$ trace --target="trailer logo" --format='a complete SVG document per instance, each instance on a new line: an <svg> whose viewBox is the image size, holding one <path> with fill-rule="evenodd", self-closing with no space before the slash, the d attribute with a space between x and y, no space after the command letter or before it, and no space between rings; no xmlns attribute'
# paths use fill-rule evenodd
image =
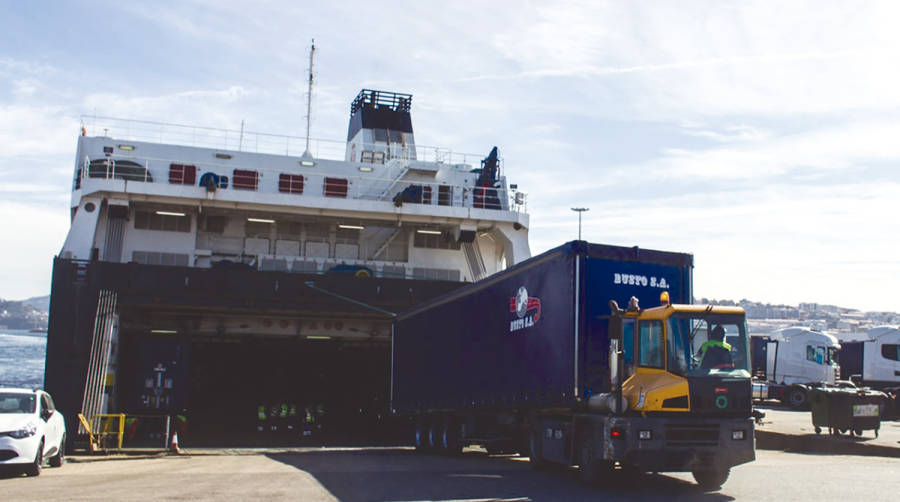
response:
<svg viewBox="0 0 900 502"><path fill-rule="evenodd" d="M532 326L540 319L541 313L541 302L539 298L529 297L526 288L523 286L518 289L516 296L510 299L509 313L516 313L517 318L510 321L510 332L517 331Z"/></svg>

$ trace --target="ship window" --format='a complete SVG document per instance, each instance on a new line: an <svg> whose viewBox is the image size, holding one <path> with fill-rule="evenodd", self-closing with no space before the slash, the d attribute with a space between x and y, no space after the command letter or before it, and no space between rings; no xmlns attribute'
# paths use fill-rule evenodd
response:
<svg viewBox="0 0 900 502"><path fill-rule="evenodd" d="M295 221L277 221L277 233L279 239L297 240L301 237L303 229L303 224Z"/></svg>
<svg viewBox="0 0 900 502"><path fill-rule="evenodd" d="M232 186L236 189L257 190L259 174L257 171L235 169L233 172Z"/></svg>
<svg viewBox="0 0 900 502"><path fill-rule="evenodd" d="M416 232L414 235L414 247L436 249L460 250L460 245L449 232L443 232L440 234L422 233Z"/></svg>
<svg viewBox="0 0 900 502"><path fill-rule="evenodd" d="M188 266L189 258L187 254L141 251L133 251L132 261L136 263L150 265L183 266Z"/></svg>
<svg viewBox="0 0 900 502"><path fill-rule="evenodd" d="M881 351L884 358L896 361L900 361L900 345L896 344L883 344Z"/></svg>
<svg viewBox="0 0 900 502"><path fill-rule="evenodd" d="M358 244L360 236L360 229L350 229L338 227L335 231L335 243L352 244Z"/></svg>
<svg viewBox="0 0 900 502"><path fill-rule="evenodd" d="M438 205L448 206L452 205L452 186L442 185L438 187Z"/></svg>
<svg viewBox="0 0 900 502"><path fill-rule="evenodd" d="M638 365L643 367L664 368L664 363L663 326L661 321L641 321L639 325L638 358Z"/></svg>
<svg viewBox="0 0 900 502"><path fill-rule="evenodd" d="M282 173L279 176L279 192L285 193L302 194L304 187L304 177L301 175L297 175Z"/></svg>
<svg viewBox="0 0 900 502"><path fill-rule="evenodd" d="M376 142L388 142L388 131L385 129L373 129L373 137Z"/></svg>
<svg viewBox="0 0 900 502"><path fill-rule="evenodd" d="M135 211L134 228L144 230L191 232L191 217L188 215L183 216L165 215L157 214L156 212L142 211Z"/></svg>
<svg viewBox="0 0 900 502"><path fill-rule="evenodd" d="M361 153L361 162L373 163L373 158L374 160L373 154L374 152L370 150L363 150Z"/></svg>
<svg viewBox="0 0 900 502"><path fill-rule="evenodd" d="M228 216L219 216L207 215L205 218L205 225L204 230L207 232L220 234L224 233L228 220Z"/></svg>
<svg viewBox="0 0 900 502"><path fill-rule="evenodd" d="M141 181L152 182L153 178L149 171L142 165L132 161L124 160L113 160L105 158L103 159L96 159L91 161L88 168L88 177L93 178L120 179L128 181Z"/></svg>
<svg viewBox="0 0 900 502"><path fill-rule="evenodd" d="M169 175L169 184L178 184L193 185L196 180L196 166L192 165L176 164L170 164Z"/></svg>
<svg viewBox="0 0 900 502"><path fill-rule="evenodd" d="M245 235L248 237L256 237L269 238L273 226L271 223L247 221L245 228Z"/></svg>
<svg viewBox="0 0 900 502"><path fill-rule="evenodd" d="M348 192L348 179L326 177L324 181L324 195L331 197L346 197Z"/></svg>

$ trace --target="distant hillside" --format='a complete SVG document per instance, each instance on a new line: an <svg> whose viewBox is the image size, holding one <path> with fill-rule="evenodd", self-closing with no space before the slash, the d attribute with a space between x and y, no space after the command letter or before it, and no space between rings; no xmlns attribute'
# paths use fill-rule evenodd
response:
<svg viewBox="0 0 900 502"><path fill-rule="evenodd" d="M49 296L33 298L22 301L12 301L0 299L0 328L9 329L41 329L46 330L48 325Z"/></svg>
<svg viewBox="0 0 900 502"><path fill-rule="evenodd" d="M42 312L49 312L49 308L50 296L46 295L46 296L36 297L25 299L20 302Z"/></svg>

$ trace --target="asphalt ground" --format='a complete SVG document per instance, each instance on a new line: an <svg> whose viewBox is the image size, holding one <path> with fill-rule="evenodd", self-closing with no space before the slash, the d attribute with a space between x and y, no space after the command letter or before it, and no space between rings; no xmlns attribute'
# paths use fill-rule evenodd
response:
<svg viewBox="0 0 900 502"><path fill-rule="evenodd" d="M874 430L862 430L862 437L849 434L831 435L826 428L817 434L813 425L811 411L798 411L772 406L756 406L758 410L763 411L766 415L761 424L756 427L757 448L801 452L893 457L900 458L900 421L882 421L876 438Z"/></svg>
<svg viewBox="0 0 900 502"><path fill-rule="evenodd" d="M417 454L410 448L331 448L283 451L275 450L198 450L185 455L68 463L61 468L47 469L37 478L15 477L0 479L0 499L13 501L84 500L124 501L143 500L294 500L314 502L475 501L534 502L575 501L768 501L807 500L816 502L857 500L874 501L893 501L900 490L900 459L814 454L802 454L760 450L754 462L735 467L725 485L717 492L703 492L686 473L660 474L629 474L622 472L598 486L588 486L578 481L577 469L561 468L535 472L524 458L516 456L490 456L477 450L453 457Z"/></svg>

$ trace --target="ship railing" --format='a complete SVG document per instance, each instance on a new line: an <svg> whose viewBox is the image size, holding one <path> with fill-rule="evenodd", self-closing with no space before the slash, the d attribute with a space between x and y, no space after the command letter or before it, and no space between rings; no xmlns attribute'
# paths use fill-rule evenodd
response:
<svg viewBox="0 0 900 502"><path fill-rule="evenodd" d="M234 180L218 184L215 190L277 194L289 193L298 197L316 197L392 201L398 206L406 203L502 210L527 214L527 195L515 189L507 189L506 179L501 177L496 187L478 187L471 185L455 185L402 178L408 168L400 170L386 169L383 173L349 176L319 172L312 170L296 170L286 171L239 164L204 163L143 156L110 154L104 162L91 161L88 156L82 160L74 188L80 189L84 181L100 179L159 184L170 186L186 186L178 181L173 181L173 166L193 165L196 169L194 184L199 188L208 189L202 185L201 170L213 173L221 179L232 178L236 171L255 172L258 176L255 187L235 187ZM303 176L303 187L300 193L283 190L280 182L282 174L298 175ZM347 181L342 192L335 193L333 182L335 178Z"/></svg>
<svg viewBox="0 0 900 502"><path fill-rule="evenodd" d="M230 129L188 125L182 124L91 115L81 115L82 134L89 136L107 137L123 141L136 141L160 144L188 146L244 152L291 156L302 156L306 151L306 137L256 132L242 129ZM464 153L441 147L415 145L399 147L391 145L386 160L397 158L464 166L478 166L485 154ZM335 160L343 160L347 152L347 143L343 141L310 138L309 153L315 158ZM375 151L386 148L384 144L364 144L361 149Z"/></svg>

